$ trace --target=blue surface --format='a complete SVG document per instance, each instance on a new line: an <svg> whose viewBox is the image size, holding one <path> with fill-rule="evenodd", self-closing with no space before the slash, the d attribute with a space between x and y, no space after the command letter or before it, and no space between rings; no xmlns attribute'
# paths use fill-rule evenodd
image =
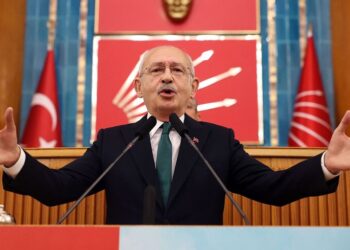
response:
<svg viewBox="0 0 350 250"><path fill-rule="evenodd" d="M127 250L146 249L153 250L164 249L168 250L191 249L240 249L249 250L254 249L285 250L296 249L300 250L305 249L310 250L315 249L320 250L333 249L341 250L350 249L350 228L340 227L226 227L222 226L194 227L178 226L172 227L162 226L164 227L148 226L122 226L120 232L120 250L129 249Z"/></svg>

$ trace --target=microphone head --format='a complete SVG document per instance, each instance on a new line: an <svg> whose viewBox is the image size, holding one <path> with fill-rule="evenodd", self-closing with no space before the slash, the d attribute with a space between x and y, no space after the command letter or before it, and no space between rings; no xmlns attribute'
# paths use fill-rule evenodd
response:
<svg viewBox="0 0 350 250"><path fill-rule="evenodd" d="M139 137L140 140L144 138L143 137L149 133L152 128L156 125L156 118L154 116L150 116L152 117L149 117L143 126L136 132L136 136L140 136Z"/></svg>
<svg viewBox="0 0 350 250"><path fill-rule="evenodd" d="M169 120L173 127L180 135L182 138L187 132L188 134L188 130L175 113L171 113L169 117Z"/></svg>

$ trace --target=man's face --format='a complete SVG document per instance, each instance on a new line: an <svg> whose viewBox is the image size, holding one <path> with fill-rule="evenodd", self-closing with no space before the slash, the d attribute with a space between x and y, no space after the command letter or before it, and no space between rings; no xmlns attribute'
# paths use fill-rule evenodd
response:
<svg viewBox="0 0 350 250"><path fill-rule="evenodd" d="M174 112L179 116L184 114L189 98L194 97L196 91L198 86L198 80L192 76L190 68L190 61L181 50L173 47L168 47L164 46L153 49L146 56L140 74L135 80L135 87L138 97L142 97L147 108L150 113L160 119L167 119L169 115Z"/></svg>

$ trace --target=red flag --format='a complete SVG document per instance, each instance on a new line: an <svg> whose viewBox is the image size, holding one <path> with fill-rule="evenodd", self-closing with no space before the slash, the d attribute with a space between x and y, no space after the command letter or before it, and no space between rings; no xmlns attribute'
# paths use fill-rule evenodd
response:
<svg viewBox="0 0 350 250"><path fill-rule="evenodd" d="M322 83L317 57L314 40L311 34L308 37L303 69L302 68L300 83L297 95L295 100L294 111L292 119L288 142L289 146L310 147L323 147L327 146L330 140L332 133L330 122L330 118L327 105L325 94Z"/></svg>
<svg viewBox="0 0 350 250"><path fill-rule="evenodd" d="M55 70L54 53L52 50L48 50L44 66L36 92L33 97L29 113L22 140L22 144L27 147L57 147L62 146L61 129L57 91L56 74Z"/></svg>

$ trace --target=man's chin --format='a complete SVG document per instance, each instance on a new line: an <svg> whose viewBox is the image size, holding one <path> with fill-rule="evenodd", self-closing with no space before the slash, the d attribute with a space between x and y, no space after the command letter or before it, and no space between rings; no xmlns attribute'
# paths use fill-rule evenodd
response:
<svg viewBox="0 0 350 250"><path fill-rule="evenodd" d="M163 115L170 115L172 113L179 113L179 107L175 105L164 105L162 106L157 109L158 113L159 113Z"/></svg>

